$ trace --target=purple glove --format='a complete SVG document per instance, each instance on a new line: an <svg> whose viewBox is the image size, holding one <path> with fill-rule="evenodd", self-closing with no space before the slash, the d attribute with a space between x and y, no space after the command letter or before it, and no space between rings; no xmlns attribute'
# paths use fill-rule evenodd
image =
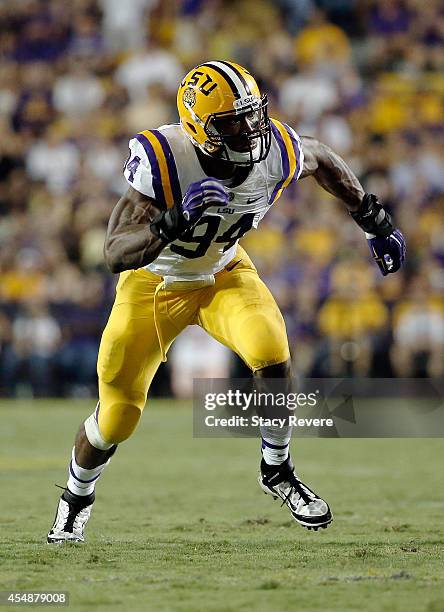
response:
<svg viewBox="0 0 444 612"><path fill-rule="evenodd" d="M193 228L209 207L214 206L219 207L224 206L228 203L229 197L227 192L219 181L210 177L199 181L191 183L188 188L182 201L177 203L171 208L160 213L153 220L150 226L152 232L166 243L171 242L181 237L187 232Z"/></svg>
<svg viewBox="0 0 444 612"><path fill-rule="evenodd" d="M367 233L367 238L371 253L374 259L378 265L383 276L393 273L399 270L405 260L406 246L404 237L400 230L395 229L386 237L369 237L372 235Z"/></svg>
<svg viewBox="0 0 444 612"><path fill-rule="evenodd" d="M187 226L192 227L203 215L207 208L214 206L225 206L228 202L228 194L221 183L215 179L210 177L190 184L181 203L182 214L187 223Z"/></svg>

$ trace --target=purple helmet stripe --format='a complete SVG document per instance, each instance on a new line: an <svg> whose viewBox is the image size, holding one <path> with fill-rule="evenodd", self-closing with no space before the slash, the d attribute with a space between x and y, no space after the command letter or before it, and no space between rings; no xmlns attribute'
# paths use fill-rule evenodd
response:
<svg viewBox="0 0 444 612"><path fill-rule="evenodd" d="M218 63L219 62L212 61L199 65L198 67L206 66L210 67L221 75L226 81L230 87L230 88L235 98L236 99L242 98L238 88L235 83L226 69L219 66Z"/></svg>
<svg viewBox="0 0 444 612"><path fill-rule="evenodd" d="M240 71L230 62L228 62L220 60L219 63L224 65L232 71L241 82L248 96L251 96L252 94L248 83Z"/></svg>

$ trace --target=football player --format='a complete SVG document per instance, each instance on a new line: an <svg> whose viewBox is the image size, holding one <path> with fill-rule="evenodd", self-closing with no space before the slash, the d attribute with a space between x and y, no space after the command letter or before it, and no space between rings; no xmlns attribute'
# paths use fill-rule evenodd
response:
<svg viewBox="0 0 444 612"><path fill-rule="evenodd" d="M98 360L99 400L95 412L82 423L72 451L67 486L59 501L55 521L46 539L51 543L84 540L84 531L95 497L94 486L117 447L133 433L144 408L151 380L176 336L187 326L195 323L238 354L248 366L257 380L282 377L284 385L291 375L290 354L284 321L275 301L238 240L257 225L291 182L311 176L327 191L343 201L354 221L362 228L374 258L383 275L398 271L405 257L405 239L375 195L365 192L356 176L336 153L314 138L299 137L291 127L267 115L267 96L261 94L253 76L244 67L228 61L208 61L189 71L178 88L177 101L180 123L138 133L129 143L130 154L123 170L130 187L111 213L105 244L105 259L112 273L120 273L114 305L101 340ZM265 493L281 498L297 523L309 528L325 527L333 520L328 504L297 477L289 453L290 427L263 427L259 484Z"/></svg>

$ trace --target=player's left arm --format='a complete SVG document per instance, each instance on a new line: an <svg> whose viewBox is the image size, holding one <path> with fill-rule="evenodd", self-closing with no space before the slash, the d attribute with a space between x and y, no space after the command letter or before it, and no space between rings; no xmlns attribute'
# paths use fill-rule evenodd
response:
<svg viewBox="0 0 444 612"><path fill-rule="evenodd" d="M358 179L343 159L329 147L314 138L302 137L301 141L304 158L303 170L299 178L311 176L327 191L344 202L350 214L358 225L364 230L372 255L384 276L399 270L405 258L406 247L404 238L401 232L393 226L391 215L384 208L379 202L377 196L365 192Z"/></svg>

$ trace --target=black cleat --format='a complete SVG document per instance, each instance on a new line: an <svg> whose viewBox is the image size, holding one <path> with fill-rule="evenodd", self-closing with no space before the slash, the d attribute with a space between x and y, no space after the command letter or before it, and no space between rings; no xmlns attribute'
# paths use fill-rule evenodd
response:
<svg viewBox="0 0 444 612"><path fill-rule="evenodd" d="M277 466L273 465L269 465L262 459L258 481L264 493L272 495L274 499L280 498L284 504L288 507L295 521L307 528L317 531L319 527L326 528L333 520L331 512L328 504L298 478L294 472L294 467L289 457L283 464Z"/></svg>

